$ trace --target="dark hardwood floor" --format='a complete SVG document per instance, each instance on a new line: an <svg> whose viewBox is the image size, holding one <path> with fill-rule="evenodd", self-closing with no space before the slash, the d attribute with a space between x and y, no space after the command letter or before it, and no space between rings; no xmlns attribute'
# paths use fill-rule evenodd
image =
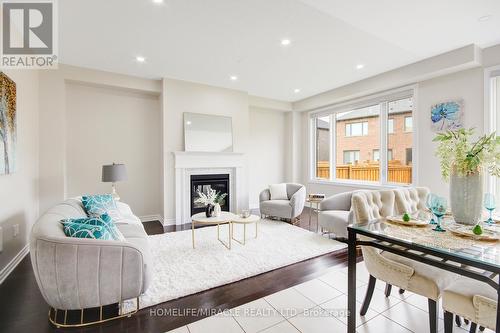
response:
<svg viewBox="0 0 500 333"><path fill-rule="evenodd" d="M82 328L64 329L57 329L49 323L47 318L48 308L38 289L33 273L29 256L24 259L0 287L0 333L21 332L84 332L88 333L127 332L165 332L198 320L210 315L209 311L229 309L317 277L323 273L329 267L339 264L347 264L347 252L343 250L338 252L328 254L268 272L233 283L167 302L140 311L131 317ZM176 228L168 227L166 231L159 222L148 222L144 224L148 234L154 234L189 229L189 225ZM307 210L302 215L299 226L307 229L309 225ZM316 221L314 217L311 229L316 230Z"/></svg>

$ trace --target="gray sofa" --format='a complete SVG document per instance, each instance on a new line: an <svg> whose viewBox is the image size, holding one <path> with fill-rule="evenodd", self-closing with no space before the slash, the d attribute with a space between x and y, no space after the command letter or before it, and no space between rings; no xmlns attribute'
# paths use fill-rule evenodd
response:
<svg viewBox="0 0 500 333"><path fill-rule="evenodd" d="M140 221L131 211L128 205L118 202L119 211L123 218L115 222L118 228L124 236L127 241L99 240L67 237L64 233L60 220L66 218L77 218L87 216L79 199L68 199L50 209L38 219L32 229L30 243L30 255L37 283L44 298L49 305L55 309L64 310L72 310L103 306L138 297L147 289L151 279L151 257L146 233Z"/></svg>
<svg viewBox="0 0 500 333"><path fill-rule="evenodd" d="M353 194L359 192L372 192L368 190L358 190L350 192L346 192L334 195L327 198L320 203L318 217L318 224L322 229L332 233L339 239L347 239L347 225L354 223L354 214L352 213L351 204ZM424 187L400 187L392 190L395 194L395 203L398 211L414 212L419 209L425 206L425 199L430 190Z"/></svg>
<svg viewBox="0 0 500 333"><path fill-rule="evenodd" d="M298 216L302 213L305 204L306 194L306 190L304 186L300 184L291 183L287 183L286 186L288 200L271 200L270 189L266 189L261 192L259 198L259 204L260 214L266 216L286 219L294 222Z"/></svg>

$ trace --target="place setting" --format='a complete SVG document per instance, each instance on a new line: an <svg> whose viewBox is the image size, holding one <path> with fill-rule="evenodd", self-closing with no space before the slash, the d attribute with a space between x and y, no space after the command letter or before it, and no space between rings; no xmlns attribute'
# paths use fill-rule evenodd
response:
<svg viewBox="0 0 500 333"><path fill-rule="evenodd" d="M494 214L496 207L495 195L489 193L485 193L483 201L483 206L486 212L482 212L479 221L466 224L462 223L456 222L451 211L448 206L446 198L430 193L426 196L425 205L425 209L410 213L405 213L401 215L391 216L387 216L385 221L393 225L411 228L422 228L422 232L428 231L443 233L447 231L452 235L479 241L495 242L500 240L500 217ZM400 232L405 232L401 228L397 228ZM392 228L395 233L397 233L396 229ZM420 231L415 234L420 234Z"/></svg>

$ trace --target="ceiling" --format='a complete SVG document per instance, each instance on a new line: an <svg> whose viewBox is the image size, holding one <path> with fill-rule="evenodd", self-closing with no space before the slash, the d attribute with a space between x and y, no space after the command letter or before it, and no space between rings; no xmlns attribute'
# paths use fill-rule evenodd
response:
<svg viewBox="0 0 500 333"><path fill-rule="evenodd" d="M149 78L168 77L245 91L252 95L287 101L295 101L444 52L473 43L485 47L500 43L500 1L496 0L288 0L165 0L161 5L149 0L59 0L59 54L62 63ZM281 39L290 39L291 45L281 46ZM143 64L136 61L137 56L144 56L146 60ZM483 21L478 19L488 15L490 19ZM238 76L236 81L231 80L230 76ZM361 69L355 68L360 64L365 66Z"/></svg>

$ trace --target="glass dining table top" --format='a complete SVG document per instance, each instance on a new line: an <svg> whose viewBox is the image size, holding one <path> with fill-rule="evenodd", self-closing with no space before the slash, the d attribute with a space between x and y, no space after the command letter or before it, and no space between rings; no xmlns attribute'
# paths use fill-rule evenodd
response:
<svg viewBox="0 0 500 333"><path fill-rule="evenodd" d="M465 226L454 222L452 218L443 218L442 227L447 231L443 232L439 232L432 230L436 225L427 224L423 226L408 226L392 222L386 219L378 219L365 224L355 224L348 226L357 232L366 236L373 235L378 235L385 241L397 240L401 243L407 244L411 248L417 246L425 249L429 249L435 252L441 253L487 265L497 271L500 270L500 241L496 240L482 240L476 236L464 237L456 230L472 230L473 226ZM500 237L500 224L489 225L482 223L483 230L489 234L493 238Z"/></svg>

